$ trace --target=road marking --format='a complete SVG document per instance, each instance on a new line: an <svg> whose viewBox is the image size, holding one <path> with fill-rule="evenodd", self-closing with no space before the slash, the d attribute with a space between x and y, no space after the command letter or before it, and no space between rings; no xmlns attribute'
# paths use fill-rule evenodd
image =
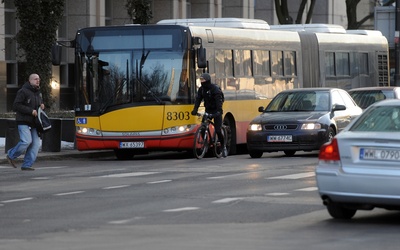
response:
<svg viewBox="0 0 400 250"><path fill-rule="evenodd" d="M149 175L156 174L160 172L134 172L132 173L128 173L112 174L100 176L94 177L97 178L114 177L120 178L123 177L133 177Z"/></svg>
<svg viewBox="0 0 400 250"><path fill-rule="evenodd" d="M223 198L225 199L216 200L211 203L228 203L236 201L242 200L242 198Z"/></svg>
<svg viewBox="0 0 400 250"><path fill-rule="evenodd" d="M309 187L307 188L297 189L293 191L315 191L319 189L316 187Z"/></svg>
<svg viewBox="0 0 400 250"><path fill-rule="evenodd" d="M243 175L247 175L256 173L258 172L248 172L244 173L241 173L228 175L220 176L209 177L206 179L219 179L233 177Z"/></svg>
<svg viewBox="0 0 400 250"><path fill-rule="evenodd" d="M47 180L51 178L49 177L35 177L31 179L35 180Z"/></svg>
<svg viewBox="0 0 400 250"><path fill-rule="evenodd" d="M25 197L27 198L16 199L10 200L0 201L3 203L10 203L24 201L31 200L34 198L32 197Z"/></svg>
<svg viewBox="0 0 400 250"><path fill-rule="evenodd" d="M135 221L145 219L145 217L134 217L134 218L122 220L109 221L108 223L111 224L125 224Z"/></svg>
<svg viewBox="0 0 400 250"><path fill-rule="evenodd" d="M273 193L268 193L265 195L274 196L282 196L291 194L289 193L282 193L277 192Z"/></svg>
<svg viewBox="0 0 400 250"><path fill-rule="evenodd" d="M54 167L49 167L35 168L38 169L57 169L66 168L69 166L52 166Z"/></svg>
<svg viewBox="0 0 400 250"><path fill-rule="evenodd" d="M181 207L183 208L179 208L171 209L163 210L163 212L178 212L187 211L191 211L201 209L198 207Z"/></svg>
<svg viewBox="0 0 400 250"><path fill-rule="evenodd" d="M311 177L315 176L315 172L305 172L307 173L302 173L287 175L273 177L269 177L265 179L298 179Z"/></svg>
<svg viewBox="0 0 400 250"><path fill-rule="evenodd" d="M54 194L56 196L62 196L71 195L83 193L86 191L75 191L73 192L62 193Z"/></svg>
<svg viewBox="0 0 400 250"><path fill-rule="evenodd" d="M123 188L131 186L129 185L122 185L118 186L111 186L102 188L103 190L114 189Z"/></svg>
<svg viewBox="0 0 400 250"><path fill-rule="evenodd" d="M7 168L10 169L15 169L13 167L7 166L0 166L1 169L4 169L2 168L7 169Z"/></svg>
<svg viewBox="0 0 400 250"><path fill-rule="evenodd" d="M157 184L170 182L173 180L161 180L159 181L147 182L147 184Z"/></svg>

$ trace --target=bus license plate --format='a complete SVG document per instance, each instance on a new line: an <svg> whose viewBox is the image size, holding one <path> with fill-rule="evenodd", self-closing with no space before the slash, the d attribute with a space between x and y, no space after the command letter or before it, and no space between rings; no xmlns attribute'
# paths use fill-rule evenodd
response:
<svg viewBox="0 0 400 250"><path fill-rule="evenodd" d="M144 146L144 142L120 142L120 148L144 148L145 144Z"/></svg>
<svg viewBox="0 0 400 250"><path fill-rule="evenodd" d="M363 160L375 160L394 161L400 161L400 150L386 149L382 149L364 148L360 148L360 159Z"/></svg>
<svg viewBox="0 0 400 250"><path fill-rule="evenodd" d="M275 136L268 136L267 141L270 142L292 142L292 135L279 135Z"/></svg>

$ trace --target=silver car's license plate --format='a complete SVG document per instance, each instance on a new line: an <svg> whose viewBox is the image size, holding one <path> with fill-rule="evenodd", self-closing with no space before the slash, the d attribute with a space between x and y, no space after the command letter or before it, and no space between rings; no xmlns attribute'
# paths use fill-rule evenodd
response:
<svg viewBox="0 0 400 250"><path fill-rule="evenodd" d="M390 149L384 149L366 148L360 148L360 159L363 160L382 160L395 161L399 161L400 159L400 150Z"/></svg>
<svg viewBox="0 0 400 250"><path fill-rule="evenodd" d="M267 141L270 142L292 142L292 135L277 135L273 136L268 136Z"/></svg>
<svg viewBox="0 0 400 250"><path fill-rule="evenodd" d="M120 142L120 148L144 148L145 145L144 142L138 141L140 142Z"/></svg>

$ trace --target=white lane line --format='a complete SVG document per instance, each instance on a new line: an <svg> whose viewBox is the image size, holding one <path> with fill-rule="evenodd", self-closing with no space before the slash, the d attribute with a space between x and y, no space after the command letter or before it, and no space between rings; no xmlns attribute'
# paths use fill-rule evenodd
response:
<svg viewBox="0 0 400 250"><path fill-rule="evenodd" d="M147 184L157 184L170 182L173 180L161 180L159 181L147 182Z"/></svg>
<svg viewBox="0 0 400 250"><path fill-rule="evenodd" d="M273 177L265 178L268 179L298 179L311 177L315 176L315 172L305 172L307 173L302 173L287 175Z"/></svg>
<svg viewBox="0 0 400 250"><path fill-rule="evenodd" d="M126 224L131 222L145 219L145 217L134 217L134 218L122 220L109 221L108 224L118 224L116 225Z"/></svg>
<svg viewBox="0 0 400 250"><path fill-rule="evenodd" d="M118 225L130 223L130 222L134 220L130 219L127 219L125 220L121 220L111 221L107 222L110 224L114 224Z"/></svg>
<svg viewBox="0 0 400 250"><path fill-rule="evenodd" d="M32 180L47 180L51 178L49 177L36 177L32 178Z"/></svg>
<svg viewBox="0 0 400 250"><path fill-rule="evenodd" d="M57 169L66 168L69 166L52 166L54 167L49 167L35 168L38 169Z"/></svg>
<svg viewBox="0 0 400 250"><path fill-rule="evenodd" d="M32 200L34 198L32 197L28 197L24 198L18 199L9 200L1 201L1 203L10 203L24 201Z"/></svg>
<svg viewBox="0 0 400 250"><path fill-rule="evenodd" d="M181 207L183 208L179 208L171 209L163 210L163 212L178 212L187 211L191 211L201 209L198 207Z"/></svg>
<svg viewBox="0 0 400 250"><path fill-rule="evenodd" d="M228 203L236 201L242 200L242 198L223 198L225 199L216 200L211 203Z"/></svg>
<svg viewBox="0 0 400 250"><path fill-rule="evenodd" d="M103 190L116 189L128 187L131 185L120 185L118 186L111 186L102 188Z"/></svg>
<svg viewBox="0 0 400 250"><path fill-rule="evenodd" d="M62 196L71 195L83 193L86 191L75 191L73 192L62 193L54 194L56 196Z"/></svg>
<svg viewBox="0 0 400 250"><path fill-rule="evenodd" d="M160 172L130 172L132 173L128 173L112 174L106 175L94 177L94 178L98 178L115 177L119 178L124 177L133 177L149 175L156 174Z"/></svg>
<svg viewBox="0 0 400 250"><path fill-rule="evenodd" d="M11 166L7 165L8 166L0 166L0 169L4 169L2 168L6 169L8 168L9 169L15 169Z"/></svg>
<svg viewBox="0 0 400 250"><path fill-rule="evenodd" d="M219 176L209 177L206 179L219 179L232 177L244 175L254 174L254 172L245 172L247 173L242 173L227 175Z"/></svg>
<svg viewBox="0 0 400 250"><path fill-rule="evenodd" d="M265 195L272 196L283 196L291 194L289 193L282 193L277 192L273 193L268 193Z"/></svg>
<svg viewBox="0 0 400 250"><path fill-rule="evenodd" d="M315 191L319 189L316 187L309 187L307 188L297 189L293 191Z"/></svg>

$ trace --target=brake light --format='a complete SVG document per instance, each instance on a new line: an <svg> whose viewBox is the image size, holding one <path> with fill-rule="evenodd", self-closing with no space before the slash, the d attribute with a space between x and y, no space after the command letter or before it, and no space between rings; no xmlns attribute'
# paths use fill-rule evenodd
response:
<svg viewBox="0 0 400 250"><path fill-rule="evenodd" d="M336 138L333 138L332 141L321 146L319 153L319 160L330 161L338 161L340 160L340 156L339 151L337 140Z"/></svg>

